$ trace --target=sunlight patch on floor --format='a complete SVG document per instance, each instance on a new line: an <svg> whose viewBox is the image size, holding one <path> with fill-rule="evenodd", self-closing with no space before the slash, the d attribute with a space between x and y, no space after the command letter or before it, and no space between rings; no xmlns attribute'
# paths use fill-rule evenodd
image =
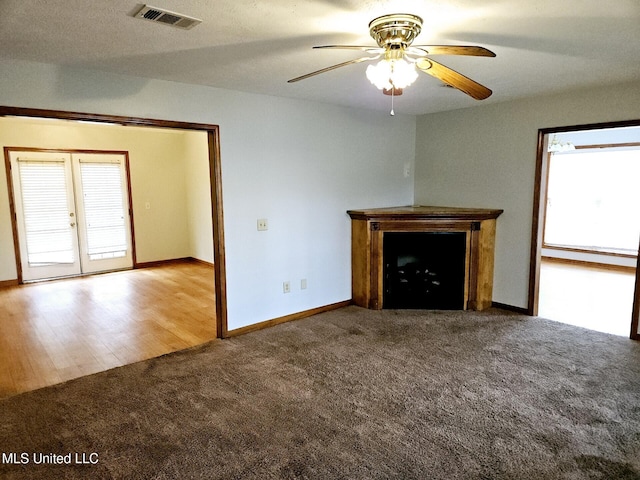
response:
<svg viewBox="0 0 640 480"><path fill-rule="evenodd" d="M629 337L633 302L634 274L589 267L584 267L543 261L541 263L538 316L545 318L602 332Z"/></svg>

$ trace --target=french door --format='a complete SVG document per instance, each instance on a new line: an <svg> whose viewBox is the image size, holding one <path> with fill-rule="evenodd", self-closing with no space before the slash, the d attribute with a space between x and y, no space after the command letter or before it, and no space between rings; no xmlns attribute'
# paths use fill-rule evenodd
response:
<svg viewBox="0 0 640 480"><path fill-rule="evenodd" d="M129 202L126 178L126 156L119 153L75 153L53 152L10 151L12 181L23 281L27 281L129 268L133 267L132 242L129 213Z"/></svg>

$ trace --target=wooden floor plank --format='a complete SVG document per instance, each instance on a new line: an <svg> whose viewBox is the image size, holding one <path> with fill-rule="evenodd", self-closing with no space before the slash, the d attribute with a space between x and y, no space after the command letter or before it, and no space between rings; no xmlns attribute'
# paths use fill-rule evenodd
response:
<svg viewBox="0 0 640 480"><path fill-rule="evenodd" d="M194 262L179 262L163 266L69 279L0 288L0 398L161 355L208 342L216 338L214 275L212 266Z"/></svg>

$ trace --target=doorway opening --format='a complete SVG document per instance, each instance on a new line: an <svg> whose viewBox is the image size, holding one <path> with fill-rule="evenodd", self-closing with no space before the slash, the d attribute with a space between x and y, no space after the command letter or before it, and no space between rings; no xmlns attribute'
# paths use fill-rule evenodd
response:
<svg viewBox="0 0 640 480"><path fill-rule="evenodd" d="M608 333L638 338L637 266L640 231L640 194L635 186L640 180L640 122L623 122L615 124L591 125L540 130L539 135L532 240L532 254L528 313L554 320Z"/></svg>
<svg viewBox="0 0 640 480"><path fill-rule="evenodd" d="M14 107L0 106L0 117L8 117L67 120L75 122L87 122L108 125L115 125L135 127L203 132L206 134L206 150L208 158L210 193L211 204L213 256L215 260L213 264L215 303L215 320L217 337L222 338L227 336L226 275L225 276L224 222L222 204L221 168L220 153L219 127L216 125L132 117L128 117L90 113L70 112ZM14 233L14 241L15 257L20 258L19 244L16 231ZM5 148L5 160L8 155ZM137 261L134 257L134 269ZM136 238L132 231L132 239ZM9 201L14 202L10 195Z"/></svg>

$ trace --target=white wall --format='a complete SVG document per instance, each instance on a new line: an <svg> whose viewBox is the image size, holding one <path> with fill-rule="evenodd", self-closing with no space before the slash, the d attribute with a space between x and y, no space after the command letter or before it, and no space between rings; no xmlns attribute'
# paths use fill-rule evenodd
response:
<svg viewBox="0 0 640 480"><path fill-rule="evenodd" d="M403 177L404 163L414 164L416 117L399 115L392 117L382 113L169 82L150 80L27 62L0 61L0 105L86 112L216 124L220 126L227 271L228 325L231 329L350 299L350 223L346 209L412 204L413 199L413 177ZM268 218L270 230L259 233L255 227L257 218ZM292 293L282 294L282 281L291 281ZM302 291L299 286L302 278L307 278L308 288Z"/></svg>
<svg viewBox="0 0 640 480"><path fill-rule="evenodd" d="M213 233L211 191L209 167L208 144L206 132L186 131L183 134L184 146L183 163L185 170L187 205L186 211L189 239L189 249L191 257L211 263L213 262Z"/></svg>
<svg viewBox="0 0 640 480"><path fill-rule="evenodd" d="M496 246L496 265L494 279L494 301L522 308L527 307L530 245L538 129L555 127L640 119L640 82L602 87L531 99L483 105L474 108L421 116L417 119L416 143L415 203L422 204L501 208L505 211L498 220Z"/></svg>
<svg viewBox="0 0 640 480"><path fill-rule="evenodd" d="M413 198L413 177L403 178L403 164L415 160L415 117L386 116L378 113L269 97L234 94L234 106L220 114L227 268L229 329L345 300L351 299L350 238L350 219L346 213L347 209L410 204ZM268 220L269 230L257 232L256 222L260 217ZM283 295L283 281L291 281L291 293ZM300 290L301 279L307 279L308 289Z"/></svg>

